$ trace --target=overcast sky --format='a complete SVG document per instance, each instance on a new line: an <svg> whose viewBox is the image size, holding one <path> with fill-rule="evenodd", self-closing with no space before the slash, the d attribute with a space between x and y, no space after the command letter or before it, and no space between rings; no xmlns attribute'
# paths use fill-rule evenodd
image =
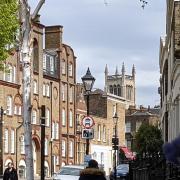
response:
<svg viewBox="0 0 180 180"><path fill-rule="evenodd" d="M139 105L141 104L145 106L159 104L158 88L159 84L159 37L165 34L165 15L166 7L165 0L146 0L150 1L143 11L141 7L141 2L138 0L106 0L108 4L104 5L104 0L47 0L41 11L41 23L45 25L61 25L64 27L63 38L63 43L70 45L73 49L77 58L77 82L81 81L81 77L85 74L88 66L89 66L92 74L96 79L94 87L104 89L104 70L106 63L108 66L110 74L114 74L116 66L118 66L120 72L122 64L124 61L127 75L131 73L132 65L135 64L136 70L136 87L137 91L136 96L136 104ZM37 0L30 0L33 9Z"/></svg>

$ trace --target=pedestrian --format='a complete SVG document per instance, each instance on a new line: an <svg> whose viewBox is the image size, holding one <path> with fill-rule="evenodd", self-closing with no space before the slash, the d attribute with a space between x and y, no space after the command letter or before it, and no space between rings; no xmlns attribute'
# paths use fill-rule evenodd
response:
<svg viewBox="0 0 180 180"><path fill-rule="evenodd" d="M16 169L14 167L13 163L9 162L8 165L9 166L5 169L4 173L3 180L18 180L18 177Z"/></svg>
<svg viewBox="0 0 180 180"><path fill-rule="evenodd" d="M88 167L85 169L81 171L79 180L106 180L105 175L105 173L101 170L100 170L98 166L98 162L95 160L90 160L88 164Z"/></svg>

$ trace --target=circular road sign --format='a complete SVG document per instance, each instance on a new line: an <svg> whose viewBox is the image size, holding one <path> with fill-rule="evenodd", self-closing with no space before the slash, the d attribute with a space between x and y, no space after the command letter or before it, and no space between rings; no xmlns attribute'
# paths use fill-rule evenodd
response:
<svg viewBox="0 0 180 180"><path fill-rule="evenodd" d="M92 117L87 116L83 118L82 121L82 126L83 126L88 129L95 125L95 123Z"/></svg>

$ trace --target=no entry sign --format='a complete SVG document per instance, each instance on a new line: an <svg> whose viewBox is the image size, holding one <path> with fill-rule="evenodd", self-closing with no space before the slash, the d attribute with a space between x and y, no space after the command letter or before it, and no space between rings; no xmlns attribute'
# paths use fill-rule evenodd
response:
<svg viewBox="0 0 180 180"><path fill-rule="evenodd" d="M82 121L82 126L86 128L86 129L90 129L91 127L95 125L95 123L92 117L87 116L83 118Z"/></svg>

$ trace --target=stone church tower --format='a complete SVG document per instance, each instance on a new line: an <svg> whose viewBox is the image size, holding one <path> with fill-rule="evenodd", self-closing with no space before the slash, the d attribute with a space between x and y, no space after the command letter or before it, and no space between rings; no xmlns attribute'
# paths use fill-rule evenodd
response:
<svg viewBox="0 0 180 180"><path fill-rule="evenodd" d="M109 73L107 65L106 64L105 71L105 92L113 95L116 96L122 97L122 100L124 100L126 104L126 108L128 108L130 105L135 106L135 95L136 91L135 84L135 78L136 70L135 72L135 67L133 64L132 70L132 74L130 75L125 74L125 67L124 62L122 66L121 74L119 73L118 68L117 66L114 75L109 75Z"/></svg>

